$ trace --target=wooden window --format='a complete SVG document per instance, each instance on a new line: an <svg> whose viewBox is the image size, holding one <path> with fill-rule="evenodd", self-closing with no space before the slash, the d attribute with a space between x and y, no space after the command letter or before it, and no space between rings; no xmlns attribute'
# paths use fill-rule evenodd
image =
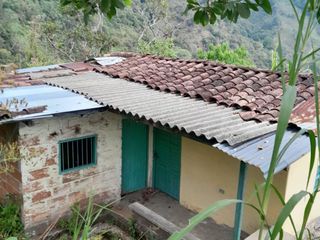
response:
<svg viewBox="0 0 320 240"><path fill-rule="evenodd" d="M60 173L64 173L77 170L91 166L96 164L96 136L87 136L84 137L73 139L64 140L59 142L59 162L60 164L59 169Z"/></svg>

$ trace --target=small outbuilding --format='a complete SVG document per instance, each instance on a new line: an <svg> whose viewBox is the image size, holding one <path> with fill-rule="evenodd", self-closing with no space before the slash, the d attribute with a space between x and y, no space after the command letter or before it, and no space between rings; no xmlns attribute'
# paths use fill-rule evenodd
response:
<svg viewBox="0 0 320 240"><path fill-rule="evenodd" d="M67 213L71 205L94 196L96 201L105 202L118 199L123 195L149 187L155 188L173 198L188 209L199 211L220 199L235 198L256 201L251 195L256 186L262 183L268 172L271 158L282 94L280 74L265 70L244 68L207 61L172 59L119 53L85 62L21 69L2 81L0 99L3 106L0 111L1 144L17 141L20 161L13 163L13 170L0 176L0 196L10 193L22 195L23 202L22 215L26 230L37 235L52 222ZM310 153L309 139L306 134L298 137L282 157L277 166L274 183L286 201L297 191L305 188L308 174ZM300 75L298 82L298 95L288 129L285 134L282 147L302 128L315 130L314 93L312 76ZM239 204L216 213L212 218L218 223L234 228L234 238L239 239L241 231L251 234L259 228L258 217L253 210ZM271 198L267 217L270 224L274 223L282 204L274 193ZM303 203L292 214L294 221L301 223L302 219ZM313 169L309 190L313 189L319 179L319 170ZM311 219L320 216L320 200L316 199ZM287 223L284 230L290 233L293 231Z"/></svg>

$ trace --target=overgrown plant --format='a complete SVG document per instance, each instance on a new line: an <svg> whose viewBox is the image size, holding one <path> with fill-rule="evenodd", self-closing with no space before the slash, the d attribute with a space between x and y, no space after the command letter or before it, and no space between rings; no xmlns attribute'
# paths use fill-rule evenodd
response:
<svg viewBox="0 0 320 240"><path fill-rule="evenodd" d="M66 220L60 220L58 224L61 228L63 228L68 231L72 238L72 240L79 240L77 239L85 240L89 239L91 233L93 228L93 226L104 211L112 211L110 208L114 203L118 201L118 200L111 202L105 205L100 205L95 203L92 195L88 200L88 202L84 211L81 211L80 204L76 204L71 208L72 214L70 218Z"/></svg>
<svg viewBox="0 0 320 240"><path fill-rule="evenodd" d="M143 54L151 54L164 57L176 57L176 53L174 49L174 44L172 39L154 39L154 40L150 42L146 42L142 40L141 39L138 43L138 51Z"/></svg>
<svg viewBox="0 0 320 240"><path fill-rule="evenodd" d="M223 44L218 44L216 45L210 44L207 51L205 51L201 49L198 50L198 58L203 59L214 60L223 63L237 65L250 67L254 67L254 64L249 55L247 49L243 47L239 47L235 49L234 50L229 47L228 43L221 43Z"/></svg>
<svg viewBox="0 0 320 240"><path fill-rule="evenodd" d="M0 174L2 173L13 172L15 169L14 163L20 160L20 154L18 144L15 140L14 142L4 143L0 143Z"/></svg>
<svg viewBox="0 0 320 240"><path fill-rule="evenodd" d="M311 131L301 130L297 133L280 149L284 134L288 125L290 116L295 103L297 92L296 85L299 73L304 66L311 65L313 74L315 92L314 96L316 109L316 117L317 135L320 136L318 90L318 78L315 55L320 49L320 47L308 52L306 48L310 42L311 35L320 20L320 0L307 0L301 13L299 14L292 0L289 0L298 23L298 29L295 41L294 52L293 56L291 60L287 60L283 58L281 40L279 35L279 46L277 50L280 64L275 68L280 69L283 93L280 110L271 162L266 180L261 186L257 186L254 194L258 201L258 205L253 205L245 201L234 199L230 199L218 201L189 220L189 224L185 228L171 236L169 240L176 240L181 239L203 220L223 208L233 204L239 203L247 205L254 209L260 217L260 223L259 240L264 239L263 232L267 227L267 234L265 239L270 239L283 238L283 225L288 218L295 232L295 239L302 240L307 235L311 240L311 236L308 233L307 225L310 215L312 207L319 191L319 181L313 191L302 190L292 195L288 201L284 203L284 198L278 190L273 184L274 173L277 165L287 149L299 136L307 132L309 136L311 152L309 171L306 190L308 186L313 168L316 166L316 148L318 148L318 159L320 159L320 141L316 141L315 134ZM277 218L273 227L268 226L266 218L271 192L275 192L283 206ZM295 207L306 198L307 200L304 210L302 225L299 228L290 216ZM285 64L288 64L288 68L285 72Z"/></svg>
<svg viewBox="0 0 320 240"><path fill-rule="evenodd" d="M0 239L4 239L15 236L22 236L23 232L23 225L20 217L20 206L18 201L15 197L11 196L7 196L0 204Z"/></svg>

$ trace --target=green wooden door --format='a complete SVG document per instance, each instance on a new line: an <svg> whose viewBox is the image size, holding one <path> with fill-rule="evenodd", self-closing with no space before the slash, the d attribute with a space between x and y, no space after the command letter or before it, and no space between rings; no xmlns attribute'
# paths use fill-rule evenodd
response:
<svg viewBox="0 0 320 240"><path fill-rule="evenodd" d="M148 126L134 121L129 119L124 119L122 122L122 192L125 193L136 191L146 187L147 181L147 169L148 155L147 157L148 149Z"/></svg>
<svg viewBox="0 0 320 240"><path fill-rule="evenodd" d="M181 157L181 136L174 134L158 129L154 128L154 187L166 193L179 201L180 187L180 179Z"/></svg>

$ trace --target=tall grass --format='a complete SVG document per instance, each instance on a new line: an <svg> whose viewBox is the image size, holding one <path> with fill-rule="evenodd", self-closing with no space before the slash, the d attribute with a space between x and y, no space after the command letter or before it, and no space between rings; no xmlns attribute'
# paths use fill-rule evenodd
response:
<svg viewBox="0 0 320 240"><path fill-rule="evenodd" d="M281 40L279 34L279 46L277 51L280 64L275 68L280 69L283 92L275 139L271 161L267 177L262 187L262 192L259 191L260 187L256 187L253 194L256 196L258 204L254 205L242 200L232 199L223 200L216 202L190 219L188 225L180 231L173 234L169 239L172 240L177 240L181 239L197 225L205 219L220 210L233 204L241 203L246 205L257 211L260 223L259 240L263 239L263 232L267 226L267 235L264 239L274 239L283 237L283 225L288 218L295 233L295 239L302 240L308 231L306 227L310 216L311 210L319 190L319 182L313 191L302 190L292 195L286 203L283 197L278 189L273 185L273 180L276 167L284 153L297 137L305 133L308 130L302 130L295 134L285 145L281 150L280 147L295 103L297 92L296 84L299 73L301 69L307 66L311 66L313 74L315 90L316 121L317 131L317 135L320 136L319 119L318 87L317 60L315 56L320 49L318 48L306 53L307 46L310 45L312 33L320 20L320 0L307 0L301 13L298 12L292 0L289 1L298 23L298 30L296 36L294 48L294 53L291 60L284 59L282 49ZM283 204L283 206L273 226L269 227L266 221L266 217L269 204L270 196L273 191ZM307 184L309 184L312 170L316 165L316 148L318 148L318 154L320 154L320 141L316 141L315 135L312 131L308 131L310 142L311 154ZM307 200L304 211L302 224L299 229L297 225L291 217L291 214L295 207L306 198ZM289 66L287 70L285 66Z"/></svg>

